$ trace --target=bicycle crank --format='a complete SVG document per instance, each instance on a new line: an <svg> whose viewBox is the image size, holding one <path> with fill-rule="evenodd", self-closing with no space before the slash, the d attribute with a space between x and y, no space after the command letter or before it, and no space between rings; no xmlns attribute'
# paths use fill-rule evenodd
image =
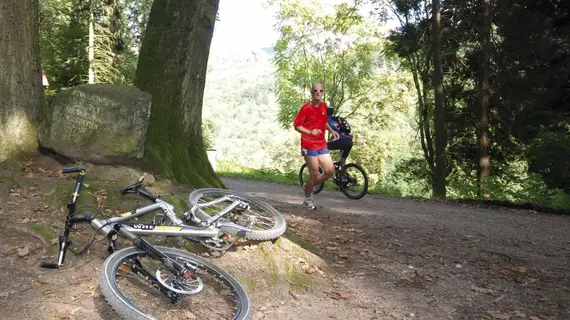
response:
<svg viewBox="0 0 570 320"><path fill-rule="evenodd" d="M235 240L227 239L202 239L198 241L204 246L210 249L218 251L226 251L232 247L235 243Z"/></svg>

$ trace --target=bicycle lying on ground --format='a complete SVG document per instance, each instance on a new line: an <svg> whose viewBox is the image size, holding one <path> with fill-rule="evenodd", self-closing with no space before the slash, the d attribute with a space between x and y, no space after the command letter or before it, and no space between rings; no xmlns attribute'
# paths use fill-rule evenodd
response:
<svg viewBox="0 0 570 320"><path fill-rule="evenodd" d="M88 222L95 231L106 236L109 242L108 250L111 254L103 263L99 284L103 294L108 302L119 315L126 319L251 319L252 308L249 296L237 280L227 272L204 259L189 253L169 248L154 246L141 237L140 234L171 235L191 234L205 231L181 226L155 226L154 230L141 230L123 225L122 222L152 211L148 207L163 208L168 204L158 201L129 215L107 219L96 219L90 214L76 215L76 203L81 191L86 171L82 168L64 168L62 173L78 173L71 200L67 203L68 213L66 217L64 232L59 236L59 253L56 263L41 262L40 267L58 269L64 266L66 254L71 245L70 234L74 230L77 223ZM116 243L119 235L133 242L133 246L116 251Z"/></svg>
<svg viewBox="0 0 570 320"><path fill-rule="evenodd" d="M173 206L160 198L145 190L142 179L120 190L121 194L134 193L151 200L154 204L139 208L130 212L125 213L120 217L113 217L108 221L117 222L124 221L125 217L131 219L150 212L158 211L151 224L138 223L127 223L124 228L137 235L153 235L156 230L169 233L160 235L173 236L179 236L200 243L210 249L222 251L229 249L236 241L227 235L235 235L242 238L259 241L276 239L286 231L286 222L280 212L261 200L233 191L223 189L211 188L198 189L191 193L188 199L188 211L177 217ZM189 221L196 226L186 225Z"/></svg>
<svg viewBox="0 0 570 320"><path fill-rule="evenodd" d="M353 163L346 164L342 170L341 168L340 161L334 162L335 172L334 176L330 179L343 193L347 197L351 199L360 199L366 195L368 188L368 178L364 170L360 165ZM305 168L307 164L303 164L300 169L299 174L299 180L302 187L309 177L309 170ZM324 186L324 182L314 187L314 194L317 194L323 190ZM323 171L320 167L319 170L322 174Z"/></svg>

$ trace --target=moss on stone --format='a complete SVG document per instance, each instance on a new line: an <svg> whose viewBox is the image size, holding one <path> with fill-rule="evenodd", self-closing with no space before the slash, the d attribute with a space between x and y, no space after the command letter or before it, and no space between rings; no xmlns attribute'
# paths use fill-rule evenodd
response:
<svg viewBox="0 0 570 320"><path fill-rule="evenodd" d="M137 138L136 134L133 132L128 133L116 133L110 136L108 141L106 141L106 145L112 152L122 154L133 154L135 156L137 152L136 148Z"/></svg>
<svg viewBox="0 0 570 320"><path fill-rule="evenodd" d="M17 185L17 184L14 180L14 179L8 176L0 176L0 184L2 184L6 185L10 187L13 187Z"/></svg>
<svg viewBox="0 0 570 320"><path fill-rule="evenodd" d="M309 242L300 235L292 231L288 230L287 230L283 236L300 247L306 250L314 252L317 252L318 248L313 245L313 244Z"/></svg>
<svg viewBox="0 0 570 320"><path fill-rule="evenodd" d="M311 288L315 285L315 277L300 270L291 264L286 264L285 269L285 277L286 281L290 284L292 291L305 291Z"/></svg>
<svg viewBox="0 0 570 320"><path fill-rule="evenodd" d="M249 295L252 295L256 290L256 282L253 280L243 275L234 275L237 279L238 281L244 288Z"/></svg>

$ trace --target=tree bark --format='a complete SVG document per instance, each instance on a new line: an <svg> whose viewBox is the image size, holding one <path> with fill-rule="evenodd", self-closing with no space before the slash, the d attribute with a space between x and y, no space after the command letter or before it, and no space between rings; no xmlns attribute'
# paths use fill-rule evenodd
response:
<svg viewBox="0 0 570 320"><path fill-rule="evenodd" d="M433 11L432 18L433 46L434 70L435 109L435 140L436 148L435 152L436 172L436 183L435 198L446 198L446 167L445 163L446 141L444 111L443 73L442 69L441 52L441 31L440 0L432 0L432 7Z"/></svg>
<svg viewBox="0 0 570 320"><path fill-rule="evenodd" d="M479 67L478 96L479 112L479 129L478 144L479 148L477 186L478 197L486 196L486 192L484 192L484 181L490 174L491 168L490 157L488 147L490 139L489 126L489 63L490 41L491 24L490 11L490 0L481 0L481 13L482 11L481 27L479 35L479 42L481 49L481 57Z"/></svg>
<svg viewBox="0 0 570 320"><path fill-rule="evenodd" d="M134 84L142 90L151 94L153 101L145 149L144 164L151 169L158 171L177 181L188 183L194 187L223 186L210 165L205 152L201 129L202 104L209 52L219 0L155 0L152 7L142 46Z"/></svg>
<svg viewBox="0 0 570 320"><path fill-rule="evenodd" d="M0 162L8 158L14 158L24 155L37 152L37 115L43 101L39 46L39 37L38 0L5 0L0 2Z"/></svg>

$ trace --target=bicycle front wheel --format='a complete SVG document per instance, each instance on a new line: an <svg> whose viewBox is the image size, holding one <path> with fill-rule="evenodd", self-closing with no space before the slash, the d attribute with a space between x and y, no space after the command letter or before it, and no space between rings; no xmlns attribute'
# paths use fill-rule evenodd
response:
<svg viewBox="0 0 570 320"><path fill-rule="evenodd" d="M309 171L310 170L306 169L307 165L303 164L299 172L299 179L300 183L304 188L305 183L308 179L310 176ZM324 186L324 182L322 183L314 186L313 189L313 194L317 194L323 190ZM319 166L319 172L322 173L323 171Z"/></svg>
<svg viewBox="0 0 570 320"><path fill-rule="evenodd" d="M250 229L248 232L240 229L229 227L223 227L219 228L225 233L232 234L251 240L271 240L279 237L286 231L286 221L279 211L268 204L260 200L241 193L230 190L214 188L204 188L196 190L190 194L188 204L190 211L195 206L210 202L215 202L210 205L198 208L195 213L200 220L205 221L216 215L222 211L235 201L241 201L249 204L249 208L237 208L227 214L219 219L220 222L228 221Z"/></svg>
<svg viewBox="0 0 570 320"><path fill-rule="evenodd" d="M342 192L350 199L359 199L363 197L367 193L368 187L368 178L363 168L360 165L353 163L346 164L341 175L341 183L340 187Z"/></svg>
<svg viewBox="0 0 570 320"><path fill-rule="evenodd" d="M107 301L120 316L125 319L223 319L242 320L251 319L251 302L246 292L236 279L225 271L206 260L189 253L165 247L156 247L175 262L182 265L189 264L197 268L196 274L187 279L179 279L174 275L170 273L162 261L149 257L146 252L134 247L130 247L115 252L106 259L101 272L100 287ZM162 286L155 282L151 283L153 276Z"/></svg>

